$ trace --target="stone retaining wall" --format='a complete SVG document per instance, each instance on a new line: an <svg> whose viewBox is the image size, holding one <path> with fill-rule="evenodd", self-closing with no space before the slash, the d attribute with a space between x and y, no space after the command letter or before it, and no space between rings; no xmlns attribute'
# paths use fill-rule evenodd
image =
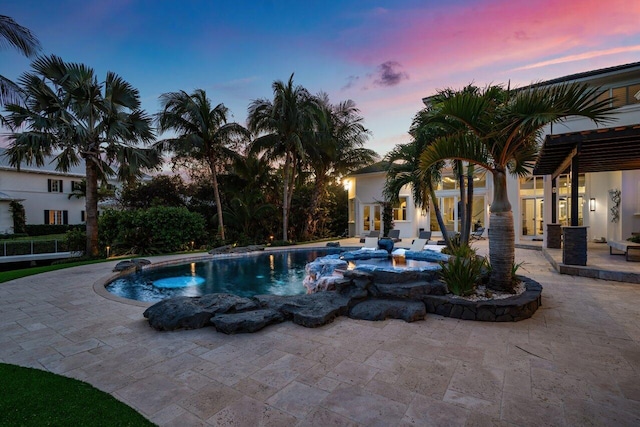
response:
<svg viewBox="0 0 640 427"><path fill-rule="evenodd" d="M518 321L530 318L537 309L542 305L541 299L542 285L530 279L522 277L526 287L526 291L517 296L497 300L479 301L470 301L451 295L429 295L424 297L427 313L433 313L447 317L458 318L465 320L492 321L497 322Z"/></svg>

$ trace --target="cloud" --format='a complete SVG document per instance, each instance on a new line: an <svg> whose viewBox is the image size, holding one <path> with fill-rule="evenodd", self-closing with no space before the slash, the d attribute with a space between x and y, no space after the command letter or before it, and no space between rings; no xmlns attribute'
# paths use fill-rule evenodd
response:
<svg viewBox="0 0 640 427"><path fill-rule="evenodd" d="M355 86L360 78L360 77L355 75L351 75L347 78L347 82L341 89L341 91L344 91L349 89Z"/></svg>
<svg viewBox="0 0 640 427"><path fill-rule="evenodd" d="M411 81L455 80L462 74L486 74L493 70L492 80L504 76L509 79L517 77L503 74L508 70L556 57L566 57L587 51L599 51L636 43L640 32L637 24L640 19L640 2L624 0L581 0L539 0L535 2L515 2L511 0L469 0L464 2L442 3L421 7L388 9L387 13L365 16L360 24L338 34L333 45L336 53L352 63L367 66L392 58L411 71Z"/></svg>
<svg viewBox="0 0 640 427"><path fill-rule="evenodd" d="M374 83L377 86L395 86L403 80L409 79L409 75L400 69L403 67L397 62L395 61L386 61L378 66L377 71L378 72L377 77Z"/></svg>
<svg viewBox="0 0 640 427"><path fill-rule="evenodd" d="M594 59L603 56L619 54L621 53L636 52L640 51L640 45L630 46L620 47L602 50L598 50L586 52L579 54L569 55L562 57L544 61L537 62L513 69L512 71L517 71L526 70L571 62Z"/></svg>

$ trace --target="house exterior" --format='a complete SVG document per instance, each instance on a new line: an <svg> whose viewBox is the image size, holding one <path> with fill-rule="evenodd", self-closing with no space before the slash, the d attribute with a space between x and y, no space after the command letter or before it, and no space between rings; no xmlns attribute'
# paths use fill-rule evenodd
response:
<svg viewBox="0 0 640 427"><path fill-rule="evenodd" d="M546 240L548 224L586 226L588 239L622 240L640 231L640 62L567 76L541 83L547 85L569 82L583 82L606 90L605 96L614 98L613 105L617 107L614 122L599 127L587 119L570 118L545 129L540 158L530 176L523 178L509 176L508 181L508 196L512 206L517 244L533 240ZM382 192L386 175L383 162L357 171L344 179L349 195L349 232L350 236L361 235L372 229L379 229L381 210ZM434 236L441 235L432 206L423 210L412 201L410 188L405 188L400 192L401 202L394 211L395 228L400 230L400 237L416 237L421 229L432 231ZM435 195L449 231L459 231L457 179L446 171ZM491 174L479 171L474 180L473 223L489 228L489 207L493 197ZM619 202L614 201L617 190L621 196ZM428 97L422 101L428 103Z"/></svg>
<svg viewBox="0 0 640 427"><path fill-rule="evenodd" d="M71 168L69 172L60 172L55 170L55 163L47 163L41 167L33 165L22 165L19 171L9 164L9 160L5 155L6 149L0 147L0 233L8 234L13 233L13 219L10 207L10 201L18 201L25 207L26 224L79 224L85 221L85 198L69 197L70 193L77 187L85 176L83 164Z"/></svg>

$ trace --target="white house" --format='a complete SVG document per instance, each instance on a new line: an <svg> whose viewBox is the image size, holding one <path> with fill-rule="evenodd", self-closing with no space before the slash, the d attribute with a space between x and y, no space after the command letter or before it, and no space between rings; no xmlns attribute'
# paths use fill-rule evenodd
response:
<svg viewBox="0 0 640 427"><path fill-rule="evenodd" d="M640 231L640 62L562 77L542 83L550 85L568 82L583 82L606 89L605 96L612 96L617 109L614 122L604 127L599 127L587 119L571 118L546 130L540 156L532 175L525 178L510 177L508 183L508 195L514 214L516 242L546 239L548 224L587 226L588 239L626 239L631 233ZM386 175L383 162L354 172L344 180L349 194L349 235L361 235L370 230L380 230L382 191ZM401 202L394 211L395 228L401 231L401 237L417 236L421 229L432 230L435 236L441 234L432 209L422 210L414 205L409 187L401 191ZM457 180L445 174L436 194L448 230L459 231ZM479 173L474 181L474 196L473 221L489 228L489 205L493 197L491 175ZM619 207L611 197L620 190ZM619 212L618 218L613 218L612 209Z"/></svg>
<svg viewBox="0 0 640 427"><path fill-rule="evenodd" d="M9 205L12 200L20 201L25 209L27 224L77 224L85 222L85 202L84 198L69 197L69 195L85 176L84 169L84 164L74 167L68 172L64 173L55 170L55 163L47 163L41 167L33 165L21 165L20 171L10 165L5 153L6 149L0 147L0 233L13 233L13 219Z"/></svg>

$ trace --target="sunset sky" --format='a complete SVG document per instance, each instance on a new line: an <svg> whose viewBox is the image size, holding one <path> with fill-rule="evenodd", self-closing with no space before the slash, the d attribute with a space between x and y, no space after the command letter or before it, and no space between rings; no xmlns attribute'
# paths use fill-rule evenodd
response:
<svg viewBox="0 0 640 427"><path fill-rule="evenodd" d="M354 0L262 1L56 0L3 0L0 12L32 30L42 43L43 53L60 55L65 61L84 63L96 69L102 79L107 70L114 71L140 90L145 111L156 113L161 92L204 88L214 103L224 103L231 110L234 120L245 124L248 103L257 98L272 98L271 85L274 80L287 80L294 71L294 81L314 93L326 91L334 103L353 98L373 135L367 145L382 155L399 143L408 141L407 131L413 116L423 106L420 99L446 87L458 88L472 82L478 85L509 82L517 86L584 71L640 61L640 0L409 0L381 1ZM30 60L0 44L0 74L13 80L29 68Z"/></svg>

